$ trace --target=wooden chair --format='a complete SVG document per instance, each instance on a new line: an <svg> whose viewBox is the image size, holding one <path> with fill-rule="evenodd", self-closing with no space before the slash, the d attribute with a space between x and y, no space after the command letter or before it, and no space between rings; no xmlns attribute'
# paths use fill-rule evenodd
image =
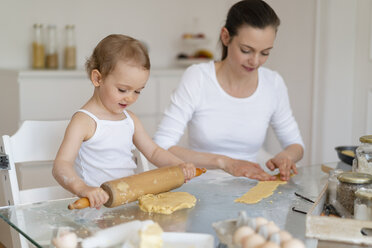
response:
<svg viewBox="0 0 372 248"><path fill-rule="evenodd" d="M5 200L8 205L14 205L39 202L43 201L73 197L74 195L64 189L56 183L54 186L32 188L28 189L21 189L17 175L17 165L20 164L25 168L41 164L50 166L50 177L52 177L51 170L56 155L64 136L65 130L69 122L68 120L63 120L59 121L24 121L21 126L15 134L11 136L5 135L2 138L1 147L0 151L8 155L9 165L9 169L0 171L2 184L4 192ZM149 163L142 153L135 149L134 154L134 159L138 167L134 172L138 173L149 170ZM28 247L27 240L13 230L12 235L13 247ZM17 220L21 221L17 215Z"/></svg>

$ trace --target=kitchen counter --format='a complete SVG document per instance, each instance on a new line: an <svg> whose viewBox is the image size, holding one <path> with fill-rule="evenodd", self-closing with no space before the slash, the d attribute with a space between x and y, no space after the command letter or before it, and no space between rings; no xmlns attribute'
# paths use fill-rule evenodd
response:
<svg viewBox="0 0 372 248"><path fill-rule="evenodd" d="M219 170L211 170L197 178L193 179L174 191L185 191L191 193L198 199L195 208L180 210L170 215L156 214L151 214L141 211L135 202L111 209L103 207L99 210L94 209L72 210L67 209L68 204L76 199L67 199L15 206L0 207L0 217L24 235L38 247L48 246L58 227L70 227L82 238L89 236L95 231L129 221L151 219L159 223L166 232L182 232L207 233L215 236L215 245L220 243L211 224L218 221L237 218L239 211L246 211L249 217L256 217L261 216L273 221L282 229L289 231L293 236L304 241L307 247L317 247L317 240L305 238L305 229L306 215L292 211L292 207L307 212L312 204L294 195L295 192L314 200L319 194L327 181L327 174L321 171L321 165L313 165L299 168L299 174L291 178L287 184L279 186L273 195L256 204L250 204L234 203L235 199L241 196L251 188L256 185L257 181L245 178L239 178L233 177ZM340 162L326 165L333 167L351 169L351 167Z"/></svg>

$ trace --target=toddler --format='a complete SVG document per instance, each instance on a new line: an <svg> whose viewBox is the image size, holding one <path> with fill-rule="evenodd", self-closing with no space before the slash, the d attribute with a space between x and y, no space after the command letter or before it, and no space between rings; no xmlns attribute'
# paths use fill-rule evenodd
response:
<svg viewBox="0 0 372 248"><path fill-rule="evenodd" d="M98 208L108 200L108 194L99 187L104 182L132 175L136 166L132 158L132 151L135 145L150 162L159 167L177 165L181 167L185 176L185 180L189 180L195 176L195 168L193 164L184 162L174 155L155 144L145 130L139 119L131 112L127 108L137 100L149 77L150 69L150 62L146 48L137 40L127 36L118 34L108 36L98 43L90 58L86 61L86 69L89 77L95 88L93 95L83 107L74 114L66 130L65 135L56 157L53 168L53 175L60 184L66 189L80 197L87 197L90 202L90 207Z"/></svg>

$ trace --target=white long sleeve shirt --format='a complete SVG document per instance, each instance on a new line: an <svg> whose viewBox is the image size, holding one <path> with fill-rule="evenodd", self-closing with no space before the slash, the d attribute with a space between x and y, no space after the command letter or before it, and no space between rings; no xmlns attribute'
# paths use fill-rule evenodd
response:
<svg viewBox="0 0 372 248"><path fill-rule="evenodd" d="M188 124L188 134L189 148L196 151L225 155L237 159L256 161L256 156L264 141L269 125L273 127L282 146L286 147L292 144L299 144L304 146L298 126L292 114L288 97L287 89L281 76L276 72L262 67L258 68L258 87L252 95L246 98L236 98L228 94L222 89L217 80L214 61L191 66L185 72L178 87L172 95L170 104L166 110L163 118L154 137L155 142L165 150L177 144Z"/></svg>

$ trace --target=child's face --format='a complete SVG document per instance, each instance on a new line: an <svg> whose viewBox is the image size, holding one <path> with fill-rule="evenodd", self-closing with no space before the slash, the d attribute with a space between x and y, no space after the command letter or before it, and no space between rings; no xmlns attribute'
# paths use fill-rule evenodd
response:
<svg viewBox="0 0 372 248"><path fill-rule="evenodd" d="M122 114L124 109L126 108L136 101L141 91L144 87L149 77L149 70L143 69L142 67L129 64L119 60L115 68L112 72L108 74L99 87L99 92L100 98L105 108L110 112L116 114Z"/></svg>

